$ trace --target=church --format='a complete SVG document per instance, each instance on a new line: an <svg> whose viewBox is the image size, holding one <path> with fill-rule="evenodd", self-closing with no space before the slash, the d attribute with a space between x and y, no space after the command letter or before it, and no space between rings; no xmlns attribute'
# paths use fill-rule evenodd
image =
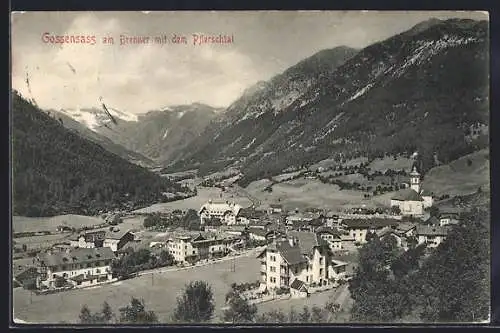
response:
<svg viewBox="0 0 500 333"><path fill-rule="evenodd" d="M398 206L402 215L415 216L423 215L424 209L433 206L433 200L432 196L421 189L420 178L420 174L415 165L414 165L410 174L410 187L397 191L391 199L391 207Z"/></svg>

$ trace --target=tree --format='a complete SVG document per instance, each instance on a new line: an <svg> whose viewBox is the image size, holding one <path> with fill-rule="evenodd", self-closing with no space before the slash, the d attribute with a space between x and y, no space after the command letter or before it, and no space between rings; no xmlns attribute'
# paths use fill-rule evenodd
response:
<svg viewBox="0 0 500 333"><path fill-rule="evenodd" d="M177 306L174 312L173 320L177 322L205 322L211 319L215 308L213 293L210 285L203 281L194 281L186 285L184 292L181 296L177 298Z"/></svg>
<svg viewBox="0 0 500 333"><path fill-rule="evenodd" d="M119 309L120 313L120 322L123 323L142 324L146 324L157 323L158 319L156 315L153 311L146 311L143 301L141 301L136 298L132 297L130 305Z"/></svg>
<svg viewBox="0 0 500 333"><path fill-rule="evenodd" d="M103 320L108 323L110 322L114 315L111 308L109 304L105 301L102 306L102 312L101 310Z"/></svg>
<svg viewBox="0 0 500 333"><path fill-rule="evenodd" d="M393 213L395 215L399 215L401 214L401 210L399 206L392 206L391 209L391 213Z"/></svg>
<svg viewBox="0 0 500 333"><path fill-rule="evenodd" d="M88 324L92 323L92 315L87 305L83 305L81 309L79 317L80 321L80 323L84 324Z"/></svg>
<svg viewBox="0 0 500 333"><path fill-rule="evenodd" d="M160 263L164 266L169 266L173 265L174 261L174 257L173 256L169 251L163 250L160 254Z"/></svg>
<svg viewBox="0 0 500 333"><path fill-rule="evenodd" d="M439 217L439 208L435 206L431 206L429 209L429 212L430 216Z"/></svg>
<svg viewBox="0 0 500 333"><path fill-rule="evenodd" d="M463 215L462 220L459 225L455 226L448 235L445 241L437 248L435 253L427 260L415 278L416 289L419 295L419 305L422 310L421 315L422 319L434 322L479 321L488 319L489 313L489 220L489 212L475 209L469 213Z"/></svg>
<svg viewBox="0 0 500 333"><path fill-rule="evenodd" d="M242 297L240 293L233 289L226 294L226 304L230 307L224 311L223 316L225 322L237 323L252 322L254 321L257 312L257 308L255 304L250 304L247 300Z"/></svg>

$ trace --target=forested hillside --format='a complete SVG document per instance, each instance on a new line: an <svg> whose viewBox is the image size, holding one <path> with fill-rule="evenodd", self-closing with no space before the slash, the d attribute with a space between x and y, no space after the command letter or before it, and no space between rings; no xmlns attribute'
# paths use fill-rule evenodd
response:
<svg viewBox="0 0 500 333"><path fill-rule="evenodd" d="M490 220L489 211L485 209L477 209L463 215L461 223L453 227L444 242L429 253L425 246L412 247L407 252L399 253L395 239L388 237L380 241L376 235L360 249L360 264L349 288L355 302L352 311L352 321L385 322L439 322L444 323L485 321L489 319L490 259L489 228Z"/></svg>
<svg viewBox="0 0 500 333"><path fill-rule="evenodd" d="M331 62L331 58L313 57L304 60L315 65L304 67L302 62L284 73L295 73L291 76L281 74L278 87L276 77L249 96L245 95L230 106L225 114L239 116L219 121L186 150L192 154L169 168L173 170L202 166L207 173L220 167L237 166L245 176L240 180L241 185L282 172L285 168L305 166L327 158L341 160L363 156L372 158L402 154L408 156L418 150L424 172L435 166L436 159L444 164L488 146L489 108L488 51L488 22L457 19L435 20L424 22L407 31L366 47L334 68L317 65L325 61ZM275 98L263 98L264 92L270 90L280 92L270 96ZM310 75L311 67L317 67L320 74Z"/></svg>
<svg viewBox="0 0 500 333"><path fill-rule="evenodd" d="M139 166L133 164L106 150L98 144L86 140L65 128L61 123L44 113L14 92L12 108L12 161L13 211L14 215L39 216L48 216L68 213L87 214L95 214L102 210L138 207L163 200L165 193L176 193L180 196L185 195L186 190L179 185L162 178Z"/></svg>

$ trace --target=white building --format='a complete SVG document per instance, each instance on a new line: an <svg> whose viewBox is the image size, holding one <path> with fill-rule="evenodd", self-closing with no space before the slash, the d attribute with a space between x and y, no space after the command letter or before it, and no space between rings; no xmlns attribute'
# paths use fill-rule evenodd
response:
<svg viewBox="0 0 500 333"><path fill-rule="evenodd" d="M110 264L115 257L112 249L105 247L99 248L80 248L65 252L49 253L43 254L38 257L36 263L39 274L37 281L38 288L43 285L49 288L58 287L55 280L62 278L68 283L78 287L88 286L113 281Z"/></svg>
<svg viewBox="0 0 500 333"><path fill-rule="evenodd" d="M400 210L402 215L406 215L419 216L423 215L424 209L433 206L433 197L421 189L420 178L420 173L417 171L416 166L413 166L412 172L410 174L410 187L397 191L391 199L390 203L391 207L397 206Z"/></svg>
<svg viewBox="0 0 500 333"><path fill-rule="evenodd" d="M416 228L416 233L418 244L426 244L427 247L434 248L438 246L445 240L449 230L449 226L427 226L423 225Z"/></svg>
<svg viewBox="0 0 500 333"><path fill-rule="evenodd" d="M107 247L111 248L113 252L115 252L121 249L129 242L130 242L134 240L134 235L129 231L127 230L123 231L117 230L115 231L111 231L107 232L103 243L103 247Z"/></svg>
<svg viewBox="0 0 500 333"><path fill-rule="evenodd" d="M315 283L323 285L329 283L332 263L329 250L328 245L323 239L314 233L310 232L290 232L285 239L273 241L264 251L260 253L257 257L261 259L261 272L262 282L266 287L270 291L278 289L282 287L295 289L293 287L301 288L296 293L301 294L310 284Z"/></svg>
<svg viewBox="0 0 500 333"><path fill-rule="evenodd" d="M230 252L230 248L236 241L236 237L223 237L205 238L200 234L196 236L179 236L171 238L167 243L167 249L177 263L187 263L192 264L200 260L220 258L226 255Z"/></svg>
<svg viewBox="0 0 500 333"><path fill-rule="evenodd" d="M205 221L212 218L219 218L222 224L231 225L236 224L236 218L238 214L242 207L239 205L232 202L224 201L212 201L210 200L201 207L198 213L200 216L200 223L205 225Z"/></svg>

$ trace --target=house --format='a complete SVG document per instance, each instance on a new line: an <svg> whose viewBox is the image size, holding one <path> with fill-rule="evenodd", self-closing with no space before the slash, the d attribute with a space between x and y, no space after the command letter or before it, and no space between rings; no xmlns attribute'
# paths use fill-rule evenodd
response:
<svg viewBox="0 0 500 333"><path fill-rule="evenodd" d="M321 227L316 230L316 234L318 234L323 240L327 241L331 250L334 251L341 250L342 248L342 241L340 233L328 227Z"/></svg>
<svg viewBox="0 0 500 333"><path fill-rule="evenodd" d="M241 208L236 216L236 224L244 225L248 225L252 222L257 222L261 220L265 217L266 213L263 211L253 209L255 208L250 207L248 208Z"/></svg>
<svg viewBox="0 0 500 333"><path fill-rule="evenodd" d="M236 217L242 207L239 205L232 202L226 201L214 201L210 200L203 205L200 209L198 213L200 217L200 223L201 225L205 224L205 221L209 219L216 218L220 219L223 224L230 225L236 224Z"/></svg>
<svg viewBox="0 0 500 333"><path fill-rule="evenodd" d="M115 259L115 255L111 249L106 247L98 248L79 248L64 252L42 254L37 257L36 264L38 270L37 287L45 286L49 288L53 288L58 287L56 281L62 278L69 284L78 287L89 286L111 281L113 280L110 266L113 259Z"/></svg>
<svg viewBox="0 0 500 333"><path fill-rule="evenodd" d="M271 204L269 205L268 214L281 214L283 211L283 206L280 204Z"/></svg>
<svg viewBox="0 0 500 333"><path fill-rule="evenodd" d="M294 279L294 280L290 285L290 293L292 298L304 298L309 296L309 293L305 283L302 281L298 279Z"/></svg>
<svg viewBox="0 0 500 333"><path fill-rule="evenodd" d="M399 224L396 227L392 226L388 226L383 228L376 231L377 236L381 239L390 236L394 237L396 241L398 246L407 249L408 247L408 239L414 236L416 241L416 225L411 223L404 222Z"/></svg>
<svg viewBox="0 0 500 333"><path fill-rule="evenodd" d="M64 225L59 225L56 230L59 232L71 232L72 230L72 228L68 226Z"/></svg>
<svg viewBox="0 0 500 333"><path fill-rule="evenodd" d="M362 243L366 243L366 236L368 232L375 232L385 227L391 227L396 228L400 222L398 220L392 219L372 218L374 219L345 219L341 222L341 226L350 234L348 235L356 241L354 242Z"/></svg>
<svg viewBox="0 0 500 333"><path fill-rule="evenodd" d="M295 222L309 222L318 217L318 214L314 213L307 213L309 212L300 213L296 212L296 213L286 216L285 221L286 225L291 225Z"/></svg>
<svg viewBox="0 0 500 333"><path fill-rule="evenodd" d="M171 238L167 243L168 250L173 256L175 261L179 263L187 263L192 264L200 260L217 258L225 256L229 253L231 245L236 242L236 238L226 237L219 237L215 236L210 238L206 238L200 234L196 236L181 235Z"/></svg>
<svg viewBox="0 0 500 333"><path fill-rule="evenodd" d="M270 291L285 287L290 288L293 286L295 290L302 293L306 292L302 286L303 283L306 289L312 283L322 284L327 284L330 278L329 273L329 265L331 265L330 255L328 244L316 234L311 232L291 232L286 235L286 238L274 241L256 257L261 260L261 275L262 281Z"/></svg>
<svg viewBox="0 0 500 333"><path fill-rule="evenodd" d="M445 240L449 230L449 226L427 226L423 225L421 226L417 226L416 233L418 244L426 244L427 247L434 248L441 244Z"/></svg>
<svg viewBox="0 0 500 333"><path fill-rule="evenodd" d="M248 229L249 239L257 241L266 241L269 232L268 230L264 228L259 228L251 227L249 228Z"/></svg>
<svg viewBox="0 0 500 333"><path fill-rule="evenodd" d="M425 208L430 208L433 204L433 200L432 195L421 189L420 178L420 174L417 169L415 164L410 175L410 187L397 191L391 199L390 206L393 207L399 207L402 215L421 216Z"/></svg>
<svg viewBox="0 0 500 333"><path fill-rule="evenodd" d="M342 279L346 277L347 273L347 269L348 263L338 260L331 259L331 265L329 266L330 274L329 272L330 277L336 280Z"/></svg>
<svg viewBox="0 0 500 333"><path fill-rule="evenodd" d="M447 225L456 224L459 222L460 218L460 214L461 210L460 209L450 208L446 208L441 210L440 209L439 217L440 225L442 226Z"/></svg>
<svg viewBox="0 0 500 333"><path fill-rule="evenodd" d="M134 240L134 235L128 230L122 231L114 229L113 230L106 233L106 236L103 243L103 247L107 247L111 248L113 252L115 252L121 249L128 243Z"/></svg>
<svg viewBox="0 0 500 333"><path fill-rule="evenodd" d="M440 221L436 216L432 216L423 222L424 225L435 226L439 226L441 222Z"/></svg>
<svg viewBox="0 0 500 333"><path fill-rule="evenodd" d="M325 220L326 226L331 227L338 225L340 221L340 218L338 214L334 212L327 212L325 215Z"/></svg>
<svg viewBox="0 0 500 333"><path fill-rule="evenodd" d="M102 247L104 240L106 236L106 230L100 230L98 231L86 232L75 237L70 238L70 246L77 248L89 248Z"/></svg>
<svg viewBox="0 0 500 333"><path fill-rule="evenodd" d="M273 224L269 221L265 220L259 220L261 221L256 221L249 224L248 227L249 229L253 229L257 228L262 229L266 229L266 230Z"/></svg>

